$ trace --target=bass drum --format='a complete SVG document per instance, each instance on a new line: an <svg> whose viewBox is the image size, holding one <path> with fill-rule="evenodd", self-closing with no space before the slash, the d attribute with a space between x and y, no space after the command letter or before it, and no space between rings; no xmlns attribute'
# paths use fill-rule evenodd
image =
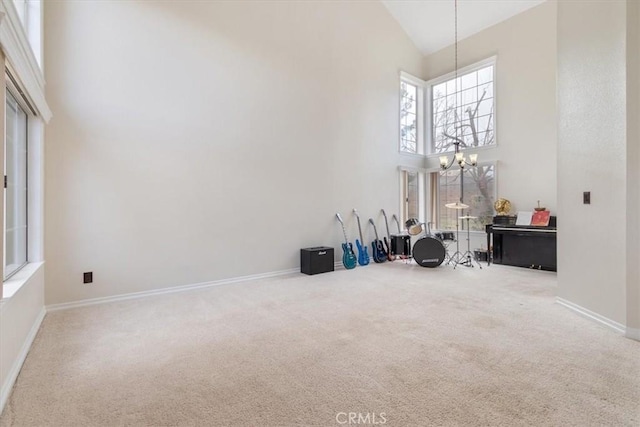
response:
<svg viewBox="0 0 640 427"><path fill-rule="evenodd" d="M444 261L446 252L444 245L439 239L427 236L417 240L413 247L413 258L420 266L432 268L437 267Z"/></svg>

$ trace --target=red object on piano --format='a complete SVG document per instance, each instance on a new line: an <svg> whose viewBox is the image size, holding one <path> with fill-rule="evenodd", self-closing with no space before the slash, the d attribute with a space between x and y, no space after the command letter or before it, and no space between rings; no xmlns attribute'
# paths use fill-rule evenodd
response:
<svg viewBox="0 0 640 427"><path fill-rule="evenodd" d="M531 226L547 226L549 225L550 215L550 211L546 210L544 211L537 211L533 214L531 222Z"/></svg>

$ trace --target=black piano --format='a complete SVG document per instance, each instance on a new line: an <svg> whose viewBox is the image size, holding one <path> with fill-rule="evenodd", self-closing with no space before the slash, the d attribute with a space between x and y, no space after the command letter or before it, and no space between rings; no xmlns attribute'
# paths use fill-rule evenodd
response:
<svg viewBox="0 0 640 427"><path fill-rule="evenodd" d="M486 225L487 241L487 247L493 247L492 256L494 264L499 264L553 271L557 271L557 238L556 216L550 216L549 226L515 226L515 216L495 216L492 224ZM489 264L492 257L488 257Z"/></svg>

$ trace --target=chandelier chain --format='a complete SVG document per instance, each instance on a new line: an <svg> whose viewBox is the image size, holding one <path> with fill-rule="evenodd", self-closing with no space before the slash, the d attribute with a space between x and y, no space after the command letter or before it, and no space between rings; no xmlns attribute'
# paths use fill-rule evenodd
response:
<svg viewBox="0 0 640 427"><path fill-rule="evenodd" d="M458 95L459 97L458 88L458 29L457 14L458 10L457 5L457 0L454 0L454 25L455 37L454 41L455 71L455 84L454 121L455 133L456 141L460 142L459 141L459 126L455 123L458 116ZM456 153L458 147L456 144Z"/></svg>

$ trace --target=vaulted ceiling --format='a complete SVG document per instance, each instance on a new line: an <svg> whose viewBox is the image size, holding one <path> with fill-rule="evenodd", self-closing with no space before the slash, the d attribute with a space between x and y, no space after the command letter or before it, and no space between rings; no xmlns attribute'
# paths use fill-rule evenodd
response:
<svg viewBox="0 0 640 427"><path fill-rule="evenodd" d="M454 43L455 37L454 0L382 0L383 3L413 41L423 54L427 55ZM458 41L544 2L544 0L458 0Z"/></svg>

